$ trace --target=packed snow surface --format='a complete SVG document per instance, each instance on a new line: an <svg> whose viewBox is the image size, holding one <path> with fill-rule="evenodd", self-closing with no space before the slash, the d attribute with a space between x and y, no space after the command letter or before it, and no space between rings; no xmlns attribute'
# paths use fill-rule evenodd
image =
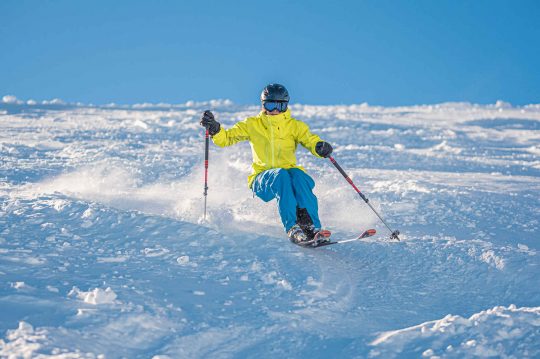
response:
<svg viewBox="0 0 540 359"><path fill-rule="evenodd" d="M240 106L226 100L175 105L143 104L130 106L69 104L57 99L49 101L21 100L8 94L0 102L0 356L4 358L306 358L479 357L540 358L540 105L515 107L502 101L490 106L463 103L402 107L291 105L292 114L334 146L334 156L392 228L402 231L402 242L390 241L387 230L328 160L316 158L301 148L297 159L315 179L322 221L336 239L347 239L367 228L376 228L379 234L366 240L315 249L298 248L285 238L274 201L267 204L254 197L246 185L252 156L247 142L223 150L211 144L207 220L203 222L204 132L197 122L203 110L212 109L225 128L259 111L257 106Z"/></svg>

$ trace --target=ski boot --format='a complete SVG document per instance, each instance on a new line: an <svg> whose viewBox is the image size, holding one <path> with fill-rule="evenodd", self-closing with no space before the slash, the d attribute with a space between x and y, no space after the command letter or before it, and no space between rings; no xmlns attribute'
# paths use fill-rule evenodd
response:
<svg viewBox="0 0 540 359"><path fill-rule="evenodd" d="M297 215L297 223L309 239L313 239L315 235L313 222L309 214L305 208L301 208L297 207L296 211Z"/></svg>
<svg viewBox="0 0 540 359"><path fill-rule="evenodd" d="M309 246L313 243L313 239L309 239L298 224L295 224L287 233L290 241L294 243L295 244L302 246Z"/></svg>
<svg viewBox="0 0 540 359"><path fill-rule="evenodd" d="M309 214L305 208L301 208L297 207L297 223L306 235L308 241L311 242L311 245L316 246L320 243L330 241L330 237L331 233L330 231L314 227L312 220Z"/></svg>

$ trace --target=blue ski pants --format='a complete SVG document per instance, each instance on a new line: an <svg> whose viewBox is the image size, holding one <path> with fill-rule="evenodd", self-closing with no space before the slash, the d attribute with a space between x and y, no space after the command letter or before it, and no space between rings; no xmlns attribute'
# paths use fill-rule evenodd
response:
<svg viewBox="0 0 540 359"><path fill-rule="evenodd" d="M276 198L280 216L286 232L297 222L297 207L306 209L312 220L315 228L321 228L321 224L319 219L317 198L312 191L315 185L314 181L308 174L301 170L296 168L287 169L279 168L275 168L259 173L253 182L252 189L257 196L266 202Z"/></svg>

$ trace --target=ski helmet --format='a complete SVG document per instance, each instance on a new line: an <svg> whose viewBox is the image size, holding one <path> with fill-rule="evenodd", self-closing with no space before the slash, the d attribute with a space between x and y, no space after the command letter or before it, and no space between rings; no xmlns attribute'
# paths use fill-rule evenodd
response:
<svg viewBox="0 0 540 359"><path fill-rule="evenodd" d="M290 98L287 89L283 85L279 84L268 84L263 90L261 94L261 102L273 101L284 102L288 102Z"/></svg>

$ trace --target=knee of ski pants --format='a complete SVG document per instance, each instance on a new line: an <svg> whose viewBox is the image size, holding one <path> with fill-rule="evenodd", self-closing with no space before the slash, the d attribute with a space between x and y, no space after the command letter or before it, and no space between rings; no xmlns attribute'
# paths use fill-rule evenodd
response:
<svg viewBox="0 0 540 359"><path fill-rule="evenodd" d="M252 188L255 194L264 201L268 202L273 199L278 195L277 191L279 190L281 182L286 181L291 181L290 175L287 170L280 168L275 168L260 173L255 179L253 183Z"/></svg>

